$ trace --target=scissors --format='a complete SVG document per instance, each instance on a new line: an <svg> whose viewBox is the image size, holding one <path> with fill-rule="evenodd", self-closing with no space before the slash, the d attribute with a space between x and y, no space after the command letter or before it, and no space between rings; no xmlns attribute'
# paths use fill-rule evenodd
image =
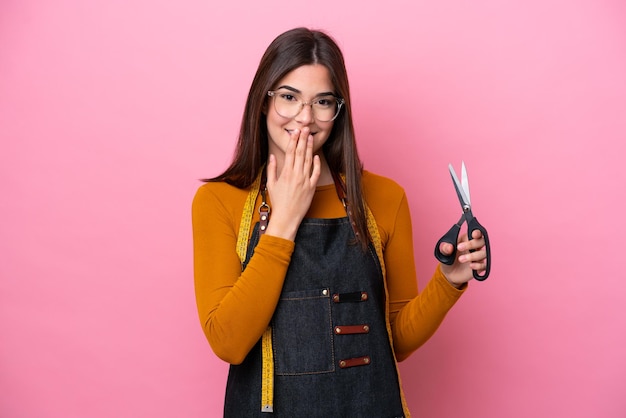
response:
<svg viewBox="0 0 626 418"><path fill-rule="evenodd" d="M456 258L457 249L456 248L460 229L463 223L467 221L468 231L468 239L471 240L473 232L477 230L481 231L485 241L486 257L486 267L484 272L481 276L479 271L473 270L473 276L476 280L483 281L489 277L491 256L490 255L490 245L487 231L478 221L474 216L471 209L469 185L465 164L462 161L462 179L460 182L452 165L453 164L449 164L449 169L463 212L462 216L459 220L437 243L435 249L435 257L442 263L448 265L452 265ZM440 245L444 243L450 243L453 247L453 253L447 256L440 251ZM476 250L470 250L472 253Z"/></svg>

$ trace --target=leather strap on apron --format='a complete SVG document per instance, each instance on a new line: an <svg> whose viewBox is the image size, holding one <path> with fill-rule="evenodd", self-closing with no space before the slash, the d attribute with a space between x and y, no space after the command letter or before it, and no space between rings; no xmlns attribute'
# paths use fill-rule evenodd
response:
<svg viewBox="0 0 626 418"><path fill-rule="evenodd" d="M237 241L237 253L241 261L243 270L247 252L253 212L256 206L256 201L260 192L263 194L263 201L259 210L261 217L266 216L261 222L266 224L269 220L269 207L265 201L265 167L263 167L252 185L244 206ZM272 331L269 325L262 336L262 393L261 412L273 412L274 363L272 341ZM364 206L366 214L368 231L375 249L381 269L386 300L388 300L388 291L386 281L386 272L383 255L381 237L374 216L365 201ZM351 212L349 204L346 199L345 179L333 173L333 177L339 198L342 202L352 225ZM388 303L385 305L385 318L389 342L392 348L393 343L389 315ZM402 388L399 372L398 377L402 405L406 417L411 417ZM398 365L395 353L392 349L395 364Z"/></svg>

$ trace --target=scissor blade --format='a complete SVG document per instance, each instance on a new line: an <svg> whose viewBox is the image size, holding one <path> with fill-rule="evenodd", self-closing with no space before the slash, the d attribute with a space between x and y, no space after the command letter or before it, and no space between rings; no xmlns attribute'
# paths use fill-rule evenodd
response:
<svg viewBox="0 0 626 418"><path fill-rule="evenodd" d="M459 180L453 167L452 164L449 164L449 169L455 188L458 197L461 205L465 211L465 207L470 207L470 203L469 200L465 194L462 184Z"/></svg>
<svg viewBox="0 0 626 418"><path fill-rule="evenodd" d="M466 168L466 167L463 160L462 163L462 168L461 183L469 204L471 205L471 197L470 193L469 184Z"/></svg>

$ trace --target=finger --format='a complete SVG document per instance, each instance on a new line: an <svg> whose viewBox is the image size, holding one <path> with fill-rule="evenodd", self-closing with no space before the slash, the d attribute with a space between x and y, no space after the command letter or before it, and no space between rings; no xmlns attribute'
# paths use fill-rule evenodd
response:
<svg viewBox="0 0 626 418"><path fill-rule="evenodd" d="M479 275L483 276L485 271L486 271L486 263L470 263L470 267L471 269L479 272Z"/></svg>
<svg viewBox="0 0 626 418"><path fill-rule="evenodd" d="M480 249L470 253L464 253L458 257L459 262L464 263L470 262L471 263L486 263L486 251L484 247ZM476 267L472 269L477 270Z"/></svg>
<svg viewBox="0 0 626 418"><path fill-rule="evenodd" d="M461 234L458 239L457 242L457 250L463 252L468 250L469 248L469 242L467 238L467 234Z"/></svg>
<svg viewBox="0 0 626 418"><path fill-rule="evenodd" d="M477 260L477 264L481 265L475 269L482 272L486 270L490 261L488 258L487 254L487 250L485 246L482 246L477 252L479 257L483 257Z"/></svg>
<svg viewBox="0 0 626 418"><path fill-rule="evenodd" d="M439 249L442 254L446 255L450 255L454 252L454 248L452 244L446 242L442 242L440 245Z"/></svg>
<svg viewBox="0 0 626 418"><path fill-rule="evenodd" d="M464 251L474 251L479 249L485 246L485 242L483 238L479 238L481 239L474 239L463 243L458 245L459 250Z"/></svg>
<svg viewBox="0 0 626 418"><path fill-rule="evenodd" d="M313 155L313 168L311 174L310 181L311 186L314 187L317 185L319 178L321 174L321 161L319 155L315 155L314 157Z"/></svg>
<svg viewBox="0 0 626 418"><path fill-rule="evenodd" d="M296 129L290 134L290 139L285 152L285 159L283 168L289 167L293 167L297 145L298 143L298 139L300 135L300 129Z"/></svg>
<svg viewBox="0 0 626 418"><path fill-rule="evenodd" d="M472 231L472 239L478 239L483 237L482 232L478 229L476 229Z"/></svg>
<svg viewBox="0 0 626 418"><path fill-rule="evenodd" d="M311 168L313 161L313 137L314 136L310 135L307 137L305 155L303 167L305 178L311 175Z"/></svg>
<svg viewBox="0 0 626 418"><path fill-rule="evenodd" d="M304 165L304 161L306 156L306 152L307 148L308 138L310 135L310 128L303 128L300 132L298 138L296 147L294 164L297 164L300 169Z"/></svg>
<svg viewBox="0 0 626 418"><path fill-rule="evenodd" d="M481 233L480 238L475 238L468 241L466 235L464 235L465 240L460 240L456 248L460 251L466 251L479 249L485 246L484 238Z"/></svg>

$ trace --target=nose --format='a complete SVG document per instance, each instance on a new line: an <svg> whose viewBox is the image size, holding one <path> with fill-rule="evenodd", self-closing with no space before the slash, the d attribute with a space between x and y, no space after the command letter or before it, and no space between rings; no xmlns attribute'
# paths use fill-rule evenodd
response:
<svg viewBox="0 0 626 418"><path fill-rule="evenodd" d="M300 112L296 116L296 121L305 125L311 124L314 120L312 104L304 103Z"/></svg>

